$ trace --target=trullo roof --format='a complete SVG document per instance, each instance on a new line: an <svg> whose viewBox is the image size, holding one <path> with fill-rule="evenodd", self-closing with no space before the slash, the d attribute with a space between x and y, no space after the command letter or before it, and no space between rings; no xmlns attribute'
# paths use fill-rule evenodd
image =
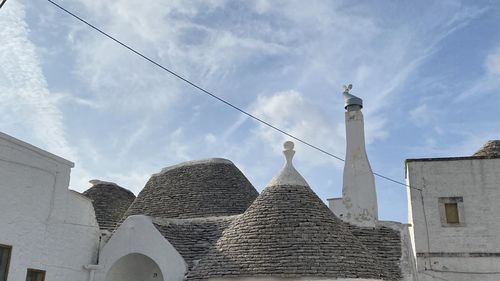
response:
<svg viewBox="0 0 500 281"><path fill-rule="evenodd" d="M365 278L370 279L386 279L383 268L368 250L330 210L311 189L303 178L292 165L293 143L287 141L285 145L286 165L270 183L243 215L235 219L225 231L214 247L186 277L190 280L204 280L212 278L231 278L256 276L263 277Z"/></svg>
<svg viewBox="0 0 500 281"><path fill-rule="evenodd" d="M135 195L130 191L121 187L114 183L97 180L91 180L90 183L94 185L83 193L83 194L92 200L93 205L98 223L101 230L113 230L120 221L124 214L135 199Z"/></svg>
<svg viewBox="0 0 500 281"><path fill-rule="evenodd" d="M162 218L192 218L235 215L243 213L258 195L257 191L239 169L229 160L217 158L187 162L166 168L159 173L152 176L129 209L124 217L139 214Z"/></svg>
<svg viewBox="0 0 500 281"><path fill-rule="evenodd" d="M479 150L475 152L473 156L481 156L496 157L500 157L500 140L491 140L487 142L479 149Z"/></svg>

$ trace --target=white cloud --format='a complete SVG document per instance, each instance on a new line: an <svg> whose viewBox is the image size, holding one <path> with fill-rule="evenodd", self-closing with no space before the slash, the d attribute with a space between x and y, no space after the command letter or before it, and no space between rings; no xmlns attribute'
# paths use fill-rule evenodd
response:
<svg viewBox="0 0 500 281"><path fill-rule="evenodd" d="M79 159L77 150L67 142L64 126L64 118L58 102L61 95L52 93L49 89L41 68L40 60L34 45L28 38L29 30L25 21L25 7L17 1L11 1L2 10L2 15L0 19L0 43L0 93L0 112L0 123L3 130L14 132L14 136L34 144L77 163ZM73 185L78 185L87 180L88 173L77 164L72 172L71 181Z"/></svg>
<svg viewBox="0 0 500 281"><path fill-rule="evenodd" d="M424 103L409 112L410 117L413 122L418 126L424 126L428 124L431 120L432 115L429 111L428 105Z"/></svg>
<svg viewBox="0 0 500 281"><path fill-rule="evenodd" d="M496 75L500 76L500 47L499 47L486 57L486 66L488 73L492 75Z"/></svg>
<svg viewBox="0 0 500 281"><path fill-rule="evenodd" d="M343 157L345 149L345 140L338 132L338 125L321 112L321 110L305 100L302 94L296 91L291 90L277 93L270 96L259 96L256 102L252 107L252 113L259 118L266 120L271 124L278 127L291 134L305 141L313 144L332 153ZM287 140L291 140L295 142L297 150L305 151L305 145L282 134L262 124L256 129L256 134L267 143L276 144L282 143ZM318 152L302 153L300 158L303 159L310 165L314 166L333 162L338 163L338 160L323 155ZM281 153L281 147L275 145L275 151Z"/></svg>
<svg viewBox="0 0 500 281"><path fill-rule="evenodd" d="M500 88L500 46L493 49L486 57L484 63L485 72L482 76L472 83L472 85L459 94L454 100L455 103L464 101L470 98L485 95L491 94L497 92Z"/></svg>
<svg viewBox="0 0 500 281"><path fill-rule="evenodd" d="M90 21L120 40L183 76L203 85L218 81L236 69L235 65L244 61L249 61L257 55L282 53L287 51L286 47L274 42L269 42L247 34L239 34L227 26L219 28L216 24L203 23L204 17L224 5L226 1L198 1L189 3L182 1L165 1L156 0L144 5L139 5L132 1L79 1L88 12ZM81 23L72 23L71 41L77 56L77 70L81 79L92 87L94 98L108 109L128 111L133 110L152 110L165 111L178 103L181 96L183 101L192 97L184 93L188 87L158 68L138 57L122 47L90 29L81 29ZM76 8L82 13L86 10Z"/></svg>
<svg viewBox="0 0 500 281"><path fill-rule="evenodd" d="M172 132L168 137L167 145L165 150L169 155L170 158L169 161L177 162L186 161L192 160L196 158L192 156L194 149L191 149L191 145L195 144L192 141L191 143L187 141L188 139L185 134L183 128L178 128Z"/></svg>
<svg viewBox="0 0 500 281"><path fill-rule="evenodd" d="M119 185L131 191L137 195L143 188L151 176L151 173L140 173L136 171L131 173L123 174L115 173L107 174L105 180L117 183Z"/></svg>
<svg viewBox="0 0 500 281"><path fill-rule="evenodd" d="M210 144L215 144L217 141L217 137L214 135L210 133L206 135L205 136L205 141Z"/></svg>
<svg viewBox="0 0 500 281"><path fill-rule="evenodd" d="M13 0L2 12L0 19L0 40L3 44L0 44L0 90L2 114L0 118L2 123L12 126L24 126L33 131L33 136L48 149L69 158L75 158L74 153L66 142L63 124L63 118L61 112L57 106L56 100L47 89L47 84L40 68L40 63L33 44L28 39L28 29L24 20L25 16L24 6Z"/></svg>

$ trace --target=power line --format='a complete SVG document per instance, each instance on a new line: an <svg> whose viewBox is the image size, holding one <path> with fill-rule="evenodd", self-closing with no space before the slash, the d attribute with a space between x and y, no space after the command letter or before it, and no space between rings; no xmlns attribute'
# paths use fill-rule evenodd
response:
<svg viewBox="0 0 500 281"><path fill-rule="evenodd" d="M267 122L222 98L199 86L193 82L162 65L126 44L77 15L51 0L47 0L48 2L91 28L142 58L193 87L207 95L251 118L295 140L303 144L323 153L336 159L345 162L344 159L308 142L293 135ZM410 188L420 190L420 188L412 187L404 183L378 173L373 172L374 175L397 184Z"/></svg>
<svg viewBox="0 0 500 281"><path fill-rule="evenodd" d="M2 0L0 3L0 10L6 2L8 0Z"/></svg>

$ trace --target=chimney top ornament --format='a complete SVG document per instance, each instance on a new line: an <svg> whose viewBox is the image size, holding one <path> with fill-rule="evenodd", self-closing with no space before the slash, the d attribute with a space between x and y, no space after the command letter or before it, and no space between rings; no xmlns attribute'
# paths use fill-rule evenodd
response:
<svg viewBox="0 0 500 281"><path fill-rule="evenodd" d="M344 89L344 92L343 93L349 94L353 87L352 84L347 84L349 85L343 85Z"/></svg>
<svg viewBox="0 0 500 281"><path fill-rule="evenodd" d="M359 111L363 106L363 104L362 99L350 93L353 87L352 84L342 86L344 87L343 97L344 95L344 106L347 111Z"/></svg>

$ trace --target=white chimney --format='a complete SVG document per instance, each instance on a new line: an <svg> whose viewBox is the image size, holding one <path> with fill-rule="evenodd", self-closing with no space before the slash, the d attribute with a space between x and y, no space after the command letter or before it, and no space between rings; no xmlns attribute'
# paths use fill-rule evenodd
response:
<svg viewBox="0 0 500 281"><path fill-rule="evenodd" d="M363 105L361 99L349 93L353 85L349 85L344 92L345 107L346 139L346 154L343 178L342 198L334 199L329 200L331 210L345 221L359 226L374 227L378 219L378 211L375 185L373 173L368 159L365 147L364 124L363 115L361 111Z"/></svg>

